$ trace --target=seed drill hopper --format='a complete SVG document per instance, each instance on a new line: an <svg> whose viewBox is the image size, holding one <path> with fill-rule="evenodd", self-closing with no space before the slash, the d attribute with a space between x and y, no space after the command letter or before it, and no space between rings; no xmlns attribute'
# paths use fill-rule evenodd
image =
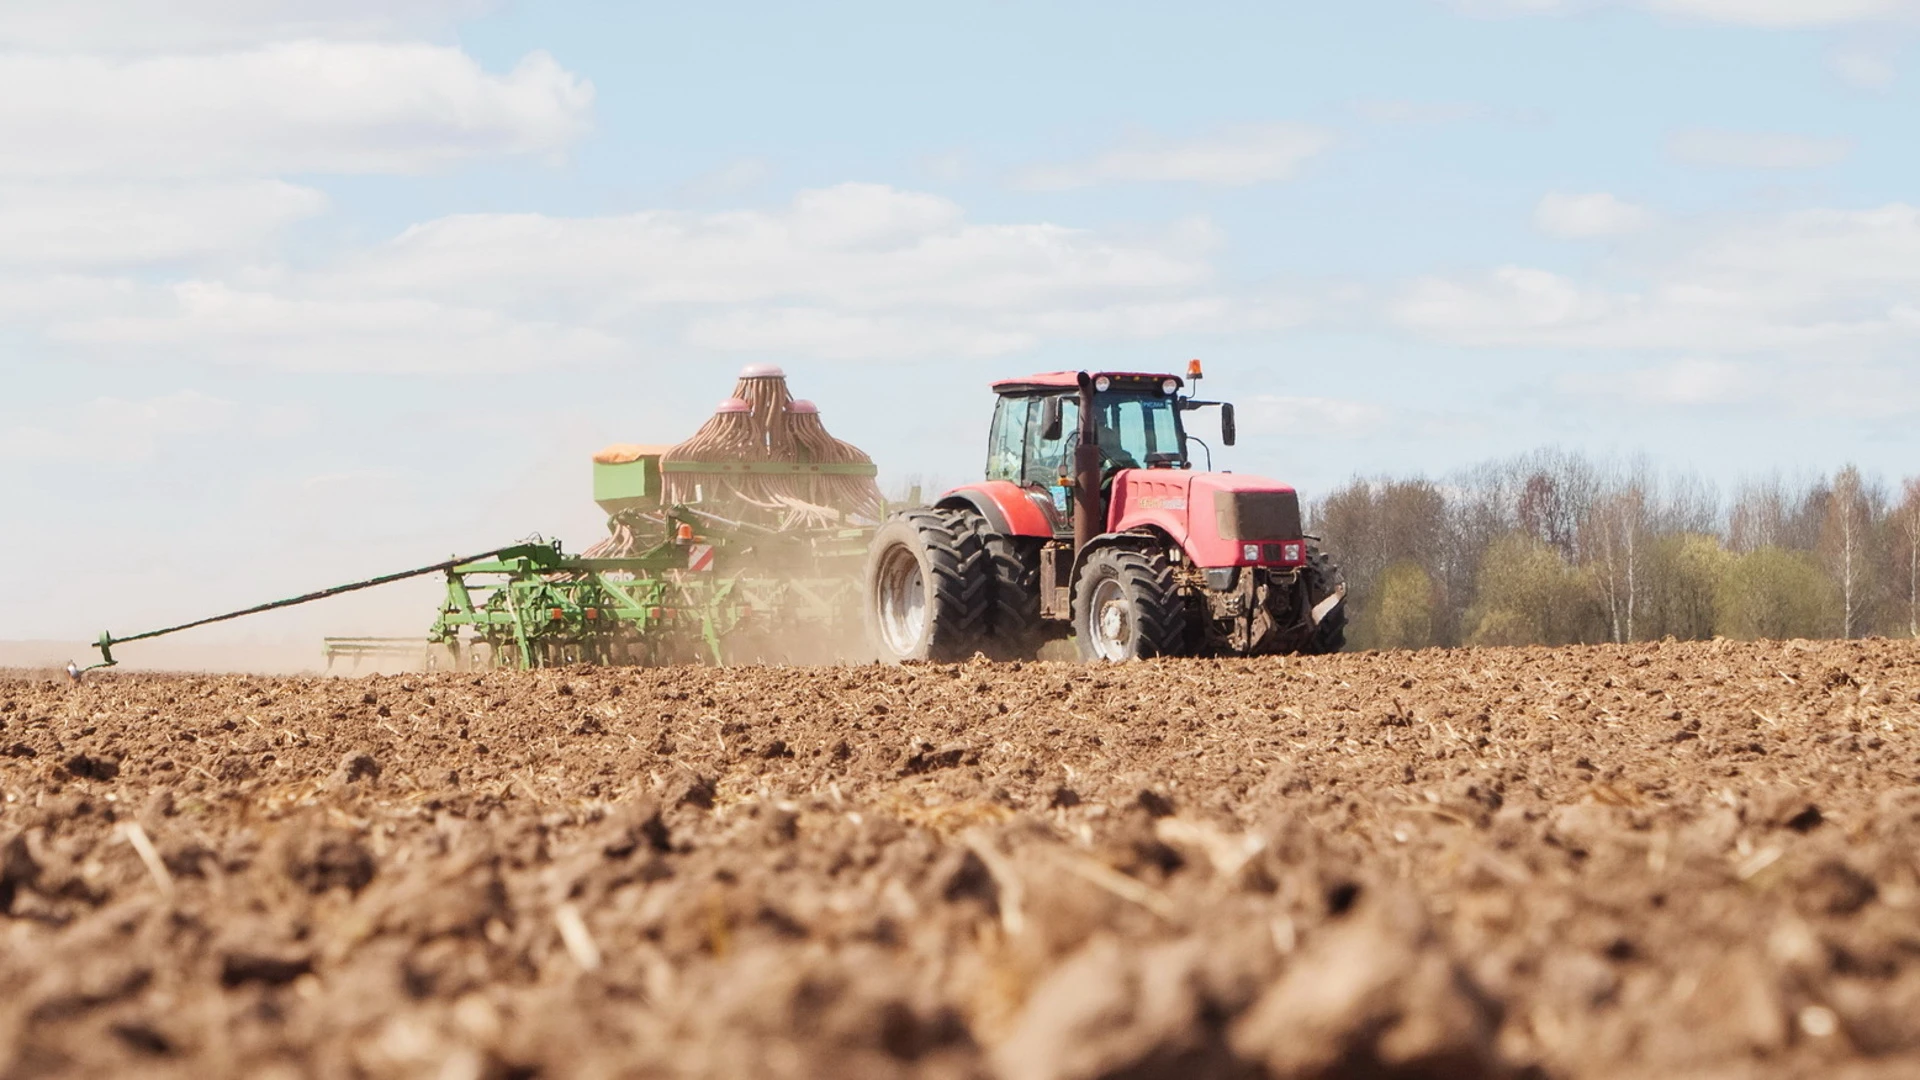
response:
<svg viewBox="0 0 1920 1080"><path fill-rule="evenodd" d="M758 365L744 369L733 393L692 437L676 446L616 444L593 456L594 498L609 515L607 537L578 555L567 554L558 542L528 541L145 633L98 640L105 667L117 645L415 577L443 574L447 593L426 637L403 648L431 666L457 669L632 664L825 661L839 657L861 640L860 586L867 545L883 510L870 457L827 432L813 403L792 398L780 368ZM392 639L352 639L354 647L396 652Z"/></svg>

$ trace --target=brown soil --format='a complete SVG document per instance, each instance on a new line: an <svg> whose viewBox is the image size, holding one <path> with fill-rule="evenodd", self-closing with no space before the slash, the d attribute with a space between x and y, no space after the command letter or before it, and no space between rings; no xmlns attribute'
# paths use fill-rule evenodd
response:
<svg viewBox="0 0 1920 1080"><path fill-rule="evenodd" d="M1920 1075L1920 646L1870 642L1435 652L1092 668L1055 664L402 676L362 680L118 675L85 682L0 679L0 1075L943 1077L1055 1078Z"/></svg>

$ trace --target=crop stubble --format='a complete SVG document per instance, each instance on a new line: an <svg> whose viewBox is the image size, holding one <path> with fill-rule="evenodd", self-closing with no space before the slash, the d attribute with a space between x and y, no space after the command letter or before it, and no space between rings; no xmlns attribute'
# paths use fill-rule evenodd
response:
<svg viewBox="0 0 1920 1080"><path fill-rule="evenodd" d="M1423 1076L1916 1075L1920 1053L1920 648L1878 641L1455 651L1093 668L1062 664L566 671L328 679L130 675L66 684L0 675L0 1076L88 1074L351 1076L896 1076L1056 1078Z"/></svg>

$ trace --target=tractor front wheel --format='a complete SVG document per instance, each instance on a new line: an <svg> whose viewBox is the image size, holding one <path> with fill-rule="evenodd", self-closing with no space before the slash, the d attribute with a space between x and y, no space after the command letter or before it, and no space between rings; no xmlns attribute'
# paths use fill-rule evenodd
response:
<svg viewBox="0 0 1920 1080"><path fill-rule="evenodd" d="M1087 662L1116 662L1182 653L1186 632L1186 610L1166 558L1160 554L1122 548L1106 548L1089 556L1079 575L1074 596L1074 630L1081 659Z"/></svg>
<svg viewBox="0 0 1920 1080"><path fill-rule="evenodd" d="M917 510L898 514L882 526L874 536L868 560L866 618L869 639L884 662L916 660L955 661L967 659L984 644L991 601L990 569L979 533L969 511Z"/></svg>

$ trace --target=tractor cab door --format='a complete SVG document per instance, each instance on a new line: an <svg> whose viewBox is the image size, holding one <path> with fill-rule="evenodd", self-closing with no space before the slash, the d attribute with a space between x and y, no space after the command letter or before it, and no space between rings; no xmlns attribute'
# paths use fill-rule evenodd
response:
<svg viewBox="0 0 1920 1080"><path fill-rule="evenodd" d="M1077 437L1079 402L1075 394L1031 398L1027 416L1024 462L1019 482L1031 490L1043 490L1051 500L1058 532L1071 532L1073 488L1066 482L1072 472L1072 449ZM1058 401L1060 422L1055 430L1049 431L1050 401Z"/></svg>
<svg viewBox="0 0 1920 1080"><path fill-rule="evenodd" d="M1045 508L1058 536L1071 532L1072 508L1071 487L1062 480L1072 474L1072 448L1076 439L1079 406L1076 394L1006 395L999 398L990 433L986 480L1017 483ZM1057 431L1049 431L1049 413L1057 406L1060 418Z"/></svg>

